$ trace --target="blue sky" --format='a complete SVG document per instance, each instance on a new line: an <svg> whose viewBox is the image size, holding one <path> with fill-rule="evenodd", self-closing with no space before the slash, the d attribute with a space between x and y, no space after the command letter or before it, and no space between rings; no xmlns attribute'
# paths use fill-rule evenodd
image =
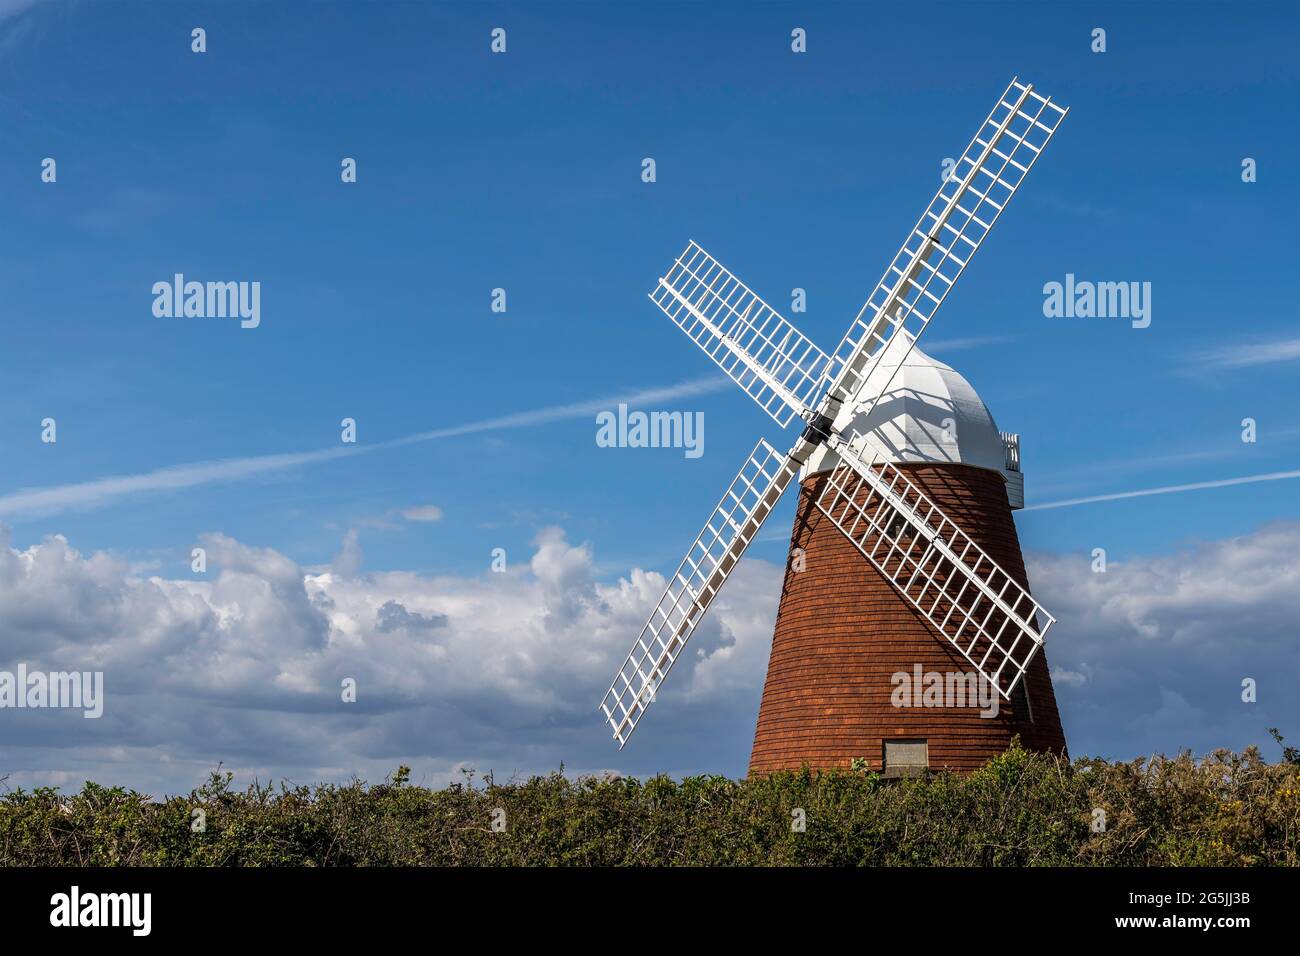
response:
<svg viewBox="0 0 1300 956"><path fill-rule="evenodd" d="M58 533L85 558L105 551L135 576L189 580L189 551L204 534L277 554L308 572L330 565L352 531L365 574L412 574L469 588L500 546L546 590L544 528L564 529L555 581L569 581L565 555L587 554L582 589L613 588L635 568L668 573L758 436L789 443L644 297L689 238L703 245L824 348L831 350L996 95L1016 73L1072 108L1069 117L922 342L973 382L1003 429L1020 432L1029 504L1300 469L1291 222L1297 209L1295 10L1288 5L840 5L142 4L0 2L1 290L0 514L19 553ZM1018 513L1022 544L1065 582L1097 547L1160 581L1177 581L1180 553L1213 580L1241 572L1289 580L1273 559L1218 573L1208 561L1300 518L1299 481L1286 480ZM1073 750L1127 758L1143 748L1242 746L1268 721L1300 727L1297 705L1262 698L1259 717L1232 708L1238 671L1189 671L1179 626L1167 623L1172 643L1141 658L1163 676L1142 685L1057 685ZM652 407L705 412L705 453L597 448L592 410L259 471L245 478L106 497L71 491L58 508L34 508L14 495L203 462L337 449L342 417L357 419L360 447L505 416L684 385ZM675 744L668 716L635 756L610 755L596 713L552 738L421 751L414 742L365 743L300 766L328 774L415 753L434 776L461 759L646 769L743 771L758 698L749 670L726 697L691 691L714 744ZM150 286L179 272L196 279L260 281L262 325L247 331L231 320L155 318ZM1069 274L1097 281L1151 282L1152 323L1043 317L1043 284ZM36 760L34 738L11 737L32 780L76 764L132 780L139 756L105 757L115 730L69 743L67 759ZM1057 631L1051 661L1082 675L1070 638L1122 669L1129 648L1084 602ZM1261 620L1234 662L1296 677L1295 638L1278 615ZM1134 719L1200 707L1192 737L1101 724L1109 694L1125 694ZM216 750L141 733L138 747L191 764L147 779L175 787ZM781 563L793 495L751 553L754 594L764 593L762 563ZM1258 599L1225 596L1211 608L1178 609L1190 621L1241 620ZM477 696L474 724L491 725L492 689ZM233 765L277 769L269 746ZM489 30L507 28L508 53L489 54ZM439 521L408 521L401 511L436 505ZM790 314L790 289L807 288L808 313ZM792 27L808 30L808 54L790 53ZM358 183L339 182L343 156L357 158ZM207 29L208 53L190 52L192 27ZM40 161L57 158L58 183L40 182ZM57 419L58 443L41 444L40 421ZM489 311L492 288L507 289L507 313ZM1241 182L1242 158L1258 160L1258 182ZM1089 32L1107 29L1107 52L1091 53ZM1258 420L1258 442L1239 440L1246 416ZM657 182L640 181L645 156L657 160Z"/></svg>

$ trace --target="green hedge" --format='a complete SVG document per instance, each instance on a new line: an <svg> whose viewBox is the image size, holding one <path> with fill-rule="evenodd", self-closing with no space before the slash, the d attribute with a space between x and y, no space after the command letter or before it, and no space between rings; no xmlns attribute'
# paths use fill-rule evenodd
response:
<svg viewBox="0 0 1300 956"><path fill-rule="evenodd" d="M975 773L888 782L873 774L853 771L788 773L740 781L719 777L572 780L559 773L508 784L472 778L437 791L409 785L405 766L383 783L231 790L231 775L218 773L190 795L158 802L146 795L88 783L77 796L62 796L53 788L11 792L0 798L0 865L413 865L1296 865L1300 857L1300 766L1265 763L1256 750L1117 763L1085 758L1072 763L1014 748ZM1105 812L1105 830L1094 827L1097 808ZM202 810L205 826L197 833L194 810ZM803 810L804 830L796 829L797 810Z"/></svg>

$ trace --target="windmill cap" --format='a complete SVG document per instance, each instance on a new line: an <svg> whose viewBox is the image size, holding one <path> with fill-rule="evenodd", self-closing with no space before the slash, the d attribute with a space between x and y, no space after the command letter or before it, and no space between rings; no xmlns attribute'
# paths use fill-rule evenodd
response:
<svg viewBox="0 0 1300 956"><path fill-rule="evenodd" d="M1002 472L1007 468L1006 449L992 414L965 377L946 364L926 354L902 328L894 335L851 403L846 403L834 425L846 437L856 431L867 436L868 447L892 462L937 462L960 463ZM808 473L828 470L838 464L838 456L823 447L808 462ZM856 413L855 404L872 400L878 393L881 397L868 416Z"/></svg>

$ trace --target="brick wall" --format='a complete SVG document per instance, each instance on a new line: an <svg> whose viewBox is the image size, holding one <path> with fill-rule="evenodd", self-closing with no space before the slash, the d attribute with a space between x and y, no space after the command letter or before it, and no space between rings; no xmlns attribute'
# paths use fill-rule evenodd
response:
<svg viewBox="0 0 1300 956"><path fill-rule="evenodd" d="M895 589L813 504L825 474L804 480L790 546L804 548L806 569L799 573L787 565L749 772L848 765L856 757L880 769L884 739L927 739L931 768L973 769L1005 749L1016 732L1028 749L1065 751L1065 743L1044 651L1039 651L1023 681L1033 720L1025 712L1025 697L1017 693L1010 702L1000 698L1000 713L995 718L982 718L978 708L897 708L891 705L892 674L901 671L969 672L974 669ZM900 465L912 480L1022 586L1028 587L1017 535L1001 475L966 465Z"/></svg>

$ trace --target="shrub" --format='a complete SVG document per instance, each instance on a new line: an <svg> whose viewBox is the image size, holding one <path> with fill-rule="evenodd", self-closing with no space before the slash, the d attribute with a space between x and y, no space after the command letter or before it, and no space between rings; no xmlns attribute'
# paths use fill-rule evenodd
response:
<svg viewBox="0 0 1300 956"><path fill-rule="evenodd" d="M1028 753L1016 745L975 773L889 781L860 769L782 773L737 781L718 776L572 779L559 772L505 785L472 776L437 791L409 785L410 768L400 766L384 783L280 787L258 784L232 790L232 775L218 771L192 793L159 801L135 792L88 783L73 797L51 788L12 791L0 799L0 865L359 866L418 865L792 865L1105 866L1296 865L1300 857L1300 771L1294 763L1267 764L1253 747L1240 754L1220 751L1198 761L1189 754L1120 763ZM1105 812L1105 829L1092 826L1097 808ZM193 830L194 810L202 810L203 828Z"/></svg>

